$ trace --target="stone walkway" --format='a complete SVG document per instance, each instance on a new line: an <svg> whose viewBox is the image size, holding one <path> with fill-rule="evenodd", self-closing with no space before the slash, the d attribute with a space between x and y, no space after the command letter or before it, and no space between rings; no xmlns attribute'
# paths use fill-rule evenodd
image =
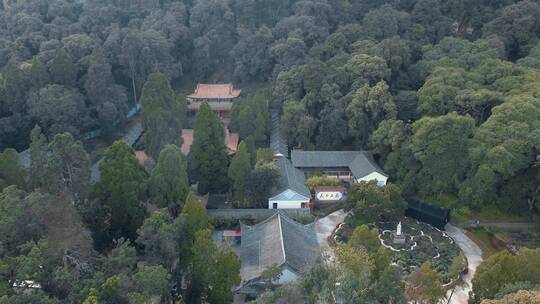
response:
<svg viewBox="0 0 540 304"><path fill-rule="evenodd" d="M447 224L446 229L447 234L451 236L459 247L463 251L468 263L468 273L463 278L464 282L462 286L456 287L453 295L450 304L468 304L469 293L472 289L472 284L471 282L478 266L483 260L482 255L482 250L469 238L467 236L462 229L449 224ZM451 291L449 291L447 295L449 295ZM443 303L447 303L446 299Z"/></svg>
<svg viewBox="0 0 540 304"><path fill-rule="evenodd" d="M344 221L346 214L343 209L334 212L323 218L318 219L315 223L315 229L317 234L317 238L323 255L327 256L331 259L333 259L334 254L333 250L328 241L328 239L336 227Z"/></svg>

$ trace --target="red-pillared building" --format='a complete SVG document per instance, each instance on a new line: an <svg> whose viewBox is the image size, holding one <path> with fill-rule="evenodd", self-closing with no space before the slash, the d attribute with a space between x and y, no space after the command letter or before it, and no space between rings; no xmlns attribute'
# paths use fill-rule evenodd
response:
<svg viewBox="0 0 540 304"><path fill-rule="evenodd" d="M233 133L229 131L228 126L230 122L230 113L236 99L240 96L241 90L234 88L233 84L206 84L198 83L194 92L187 96L187 110L192 113L197 111L203 102L207 102L211 108L219 117L224 126L224 141L229 154L234 154L237 148L239 137L237 133ZM182 132L183 144L181 149L184 154L188 154L193 140L193 129L184 129Z"/></svg>

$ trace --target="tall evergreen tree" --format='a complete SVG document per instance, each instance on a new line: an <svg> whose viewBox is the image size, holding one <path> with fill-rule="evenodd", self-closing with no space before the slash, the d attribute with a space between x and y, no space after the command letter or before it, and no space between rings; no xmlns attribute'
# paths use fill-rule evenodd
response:
<svg viewBox="0 0 540 304"><path fill-rule="evenodd" d="M46 85L50 82L50 77L45 66L44 67L43 63L36 57L35 56L31 62L31 66L29 70L30 85L34 88L40 88Z"/></svg>
<svg viewBox="0 0 540 304"><path fill-rule="evenodd" d="M47 170L48 148L48 143L46 138L42 132L40 127L37 124L31 132L31 140L29 154L30 152L30 169L29 180L30 188L33 189L40 188L46 185L47 179Z"/></svg>
<svg viewBox="0 0 540 304"><path fill-rule="evenodd" d="M238 203L243 203L247 205L247 203L245 200L245 183L247 174L251 171L251 157L247 149L247 144L243 141L239 145L236 154L232 160L228 170L228 175L232 182L234 197Z"/></svg>
<svg viewBox="0 0 540 304"><path fill-rule="evenodd" d="M97 48L93 52L90 58L90 63L85 84L85 88L90 105L91 114L97 121L101 130L103 135L109 135L113 126L122 120L127 109L127 97L124 88L116 84L111 71L111 67L101 48Z"/></svg>
<svg viewBox="0 0 540 304"><path fill-rule="evenodd" d="M136 231L143 222L145 215L145 210L141 202L144 193L146 189L146 174L144 170L137 160L133 151L124 141L116 141L104 152L104 159L99 163L100 180L95 186L95 192L97 197L100 201L105 212L106 231L110 239L124 237L132 239L136 239Z"/></svg>
<svg viewBox="0 0 540 304"><path fill-rule="evenodd" d="M169 81L165 75L161 73L152 73L149 77L144 86L141 99L142 104L143 124L145 130L144 137L144 141L146 148L146 152L155 159L157 159L162 148L167 144L172 144L181 145L181 131L185 114L185 103L178 99L171 87Z"/></svg>
<svg viewBox="0 0 540 304"><path fill-rule="evenodd" d="M0 190L10 185L15 185L22 189L26 188L26 172L25 168L21 165L19 160L19 156L16 150L9 148L3 151L0 155Z"/></svg>
<svg viewBox="0 0 540 304"><path fill-rule="evenodd" d="M195 237L195 233L200 230L210 228L210 220L205 208L203 207L192 192L189 192L186 198L186 202L183 208L181 213L185 220L184 225L184 230L186 233L189 240L193 241Z"/></svg>
<svg viewBox="0 0 540 304"><path fill-rule="evenodd" d="M171 207L177 213L185 200L188 190L187 165L186 159L179 148L175 145L168 144L161 150L156 167L152 170L149 182L149 191L153 202L160 207Z"/></svg>
<svg viewBox="0 0 540 304"><path fill-rule="evenodd" d="M57 84L69 87L75 87L77 80L77 66L74 64L72 59L69 55L65 50L61 48L57 51L56 56L53 60L49 69L51 78L55 84Z"/></svg>
<svg viewBox="0 0 540 304"><path fill-rule="evenodd" d="M89 192L90 184L90 169L91 163L88 155L80 142L75 140L70 133L63 133L55 136L49 145L50 155L47 166L48 168L48 177L49 181L47 184L48 191L55 193L63 191L67 191L71 193L76 202L80 202L86 198Z"/></svg>
<svg viewBox="0 0 540 304"><path fill-rule="evenodd" d="M192 303L200 303L202 299L208 298L211 303L231 303L233 299L233 295L231 287L240 283L240 278L239 274L240 268L240 261L237 255L230 249L226 247L220 248L212 241L210 229L204 229L196 232L194 245L191 249L192 253L189 266L191 275L190 280L190 291L188 296Z"/></svg>
<svg viewBox="0 0 540 304"><path fill-rule="evenodd" d="M193 143L188 158L190 162L190 168L194 178L198 181L198 192L201 194L221 192L225 191L228 185L227 168L228 158L225 144L224 143L224 131L223 126L215 113L213 113L208 103L203 103L200 107L197 114L195 123Z"/></svg>

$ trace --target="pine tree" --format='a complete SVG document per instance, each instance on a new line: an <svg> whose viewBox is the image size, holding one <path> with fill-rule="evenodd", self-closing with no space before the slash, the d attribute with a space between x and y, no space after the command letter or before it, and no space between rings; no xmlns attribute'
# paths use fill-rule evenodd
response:
<svg viewBox="0 0 540 304"><path fill-rule="evenodd" d="M179 148L175 145L167 145L161 150L156 167L152 170L149 182L149 191L153 202L160 207L172 207L177 211L185 200L188 190L187 165L186 159Z"/></svg>
<svg viewBox="0 0 540 304"><path fill-rule="evenodd" d="M7 148L2 152L0 154L0 191L5 187L11 185L15 185L21 189L26 189L26 171L24 167L20 164L19 155L16 150L11 148Z"/></svg>
<svg viewBox="0 0 540 304"><path fill-rule="evenodd" d="M251 157L247 149L246 143L243 140L239 145L235 156L232 160L228 170L228 175L232 182L234 197L238 203L246 203L245 200L245 182L247 174L251 171Z"/></svg>
<svg viewBox="0 0 540 304"><path fill-rule="evenodd" d="M47 168L47 188L50 193L56 193L66 191L72 194L75 202L82 202L88 195L90 188L90 169L91 163L88 155L81 142L75 140L70 133L56 134L49 146L50 155L48 159Z"/></svg>
<svg viewBox="0 0 540 304"><path fill-rule="evenodd" d="M250 154L251 162L252 166L254 166L256 162L257 158L257 150L255 141L255 137L252 135L249 136L243 140L245 142L247 149L248 153Z"/></svg>
<svg viewBox="0 0 540 304"><path fill-rule="evenodd" d="M34 57L34 58L31 63L31 66L29 71L30 83L33 88L39 88L43 87L49 83L50 79L50 77L46 69L46 68L37 57Z"/></svg>
<svg viewBox="0 0 540 304"><path fill-rule="evenodd" d="M30 155L30 171L29 180L30 188L33 189L40 188L45 186L47 182L47 173L48 145L47 140L40 127L37 124L31 132Z"/></svg>
<svg viewBox="0 0 540 304"><path fill-rule="evenodd" d="M189 159L191 171L198 183L198 193L205 194L209 192L216 193L224 192L227 188L228 184L227 169L228 158L225 144L224 143L224 129L216 114L213 113L208 103L203 103L200 107L196 117L193 142L188 159Z"/></svg>
<svg viewBox="0 0 540 304"><path fill-rule="evenodd" d="M142 105L143 125L145 130L144 137L144 141L147 153L156 160L162 148L167 144L172 144L181 145L181 131L185 114L185 103L178 99L171 87L169 81L165 75L161 73L152 73L149 77L144 86L141 99Z"/></svg>
<svg viewBox="0 0 540 304"><path fill-rule="evenodd" d="M73 62L71 58L64 49L59 49L56 56L53 60L50 67L50 74L52 79L55 84L57 84L69 87L74 87L76 83L77 79L77 67Z"/></svg>
<svg viewBox="0 0 540 304"><path fill-rule="evenodd" d="M201 204L193 193L189 192L186 198L185 206L184 204L181 214L185 220L183 224L184 229L183 229L186 233L189 240L193 241L195 237L195 233L201 230L210 228L210 219L205 208Z"/></svg>
<svg viewBox="0 0 540 304"><path fill-rule="evenodd" d="M116 141L104 152L104 159L99 163L100 180L95 186L95 192L105 211L105 221L109 239L117 239L121 237L126 237L133 240L136 238L136 231L141 225L145 217L145 210L141 202L143 195L146 190L146 174L144 170L137 160L133 151L129 145L122 141Z"/></svg>

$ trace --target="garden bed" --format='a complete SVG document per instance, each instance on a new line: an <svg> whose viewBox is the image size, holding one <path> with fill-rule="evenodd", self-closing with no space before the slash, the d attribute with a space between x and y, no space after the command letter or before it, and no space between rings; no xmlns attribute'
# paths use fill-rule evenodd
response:
<svg viewBox="0 0 540 304"><path fill-rule="evenodd" d="M450 266L454 258L459 255L460 251L459 247L454 243L453 239L444 232L427 224L406 217L402 219L402 230L406 238L405 244L393 244L392 239L392 232L396 231L397 222L380 222L375 225L379 232L379 237L383 246L387 248L391 254L392 263L398 264L405 274L411 273L415 269L425 262L430 260L435 270L443 274L445 284L450 281L447 274ZM338 242L346 242L352 233L353 229L346 224L336 233Z"/></svg>

